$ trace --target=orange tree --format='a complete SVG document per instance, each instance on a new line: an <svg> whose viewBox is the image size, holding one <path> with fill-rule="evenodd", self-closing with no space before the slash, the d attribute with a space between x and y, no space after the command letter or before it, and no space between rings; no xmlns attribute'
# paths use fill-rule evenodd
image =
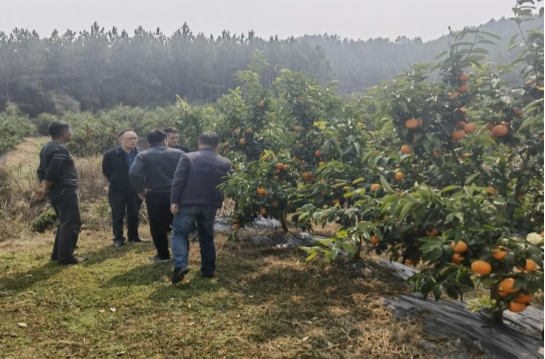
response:
<svg viewBox="0 0 545 359"><path fill-rule="evenodd" d="M371 92L383 114L391 117L403 144L400 148L401 155L397 161L383 162L379 159L388 149L381 149L376 161L367 162L367 176L352 182L357 188L343 195L352 201L346 207L319 211L310 206L301 209L299 215L313 218L317 222L352 218L357 224L344 226L334 239L320 247L306 248L312 258L318 250L326 251L326 259L331 259L340 247L347 248L361 240L376 246L378 250L388 249L392 259L402 258L408 264L424 261L426 268L412 278L415 290L427 295L432 292L437 299L445 292L454 297L473 287L475 280L492 289L488 306L490 315L498 319L506 308L516 312L524 309L534 292L543 289L543 239L535 233L543 231L543 143L542 139L543 85L543 34L535 30L521 42L529 50L518 57L528 63L523 72L525 87L511 89L501 81L500 72L510 70L507 66L495 68L482 62L487 51L479 47L481 43L489 43L496 35L478 30L466 30L454 35L448 58L436 65L416 65L407 73ZM370 194L360 184L378 174L382 176ZM435 83L426 80L430 70L440 69L443 82ZM401 173L392 180L387 173ZM472 68L477 71L468 75L467 68ZM515 9L517 16L526 14ZM414 170L407 176L409 166Z"/></svg>

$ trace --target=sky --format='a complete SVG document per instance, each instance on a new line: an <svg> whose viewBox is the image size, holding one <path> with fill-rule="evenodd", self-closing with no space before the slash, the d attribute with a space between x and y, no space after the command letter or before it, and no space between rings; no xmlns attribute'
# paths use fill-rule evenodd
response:
<svg viewBox="0 0 545 359"><path fill-rule="evenodd" d="M447 33L449 24L455 31L467 26L474 26L486 23L491 19L511 16L515 0L355 0L191 0L91 0L0 0L0 31L10 32L16 27L36 30L42 37L49 36L55 28L62 34L68 29L75 31L87 30L96 21L108 30L115 26L120 30L125 29L131 34L140 25L146 29L155 31L158 27L168 36L187 22L192 32L218 36L224 29L239 35L253 30L257 36L266 38L276 35L282 38L307 34L338 34L341 38L364 39L380 37L394 39L399 36L420 37L425 41L437 38Z"/></svg>

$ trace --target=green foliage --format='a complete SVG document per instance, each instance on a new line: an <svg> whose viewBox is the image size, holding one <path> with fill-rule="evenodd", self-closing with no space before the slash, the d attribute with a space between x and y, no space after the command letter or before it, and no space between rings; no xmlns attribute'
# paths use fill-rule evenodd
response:
<svg viewBox="0 0 545 359"><path fill-rule="evenodd" d="M44 212L31 223L31 228L33 232L43 233L48 230L54 228L58 222L58 218L53 209Z"/></svg>
<svg viewBox="0 0 545 359"><path fill-rule="evenodd" d="M1 154L10 150L23 140L21 138L34 134L34 126L28 115L23 114L15 104L9 103L5 112L0 113L0 154Z"/></svg>

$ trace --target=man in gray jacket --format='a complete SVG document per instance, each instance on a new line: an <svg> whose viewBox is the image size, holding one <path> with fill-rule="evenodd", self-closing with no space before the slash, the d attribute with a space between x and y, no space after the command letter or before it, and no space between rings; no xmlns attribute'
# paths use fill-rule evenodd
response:
<svg viewBox="0 0 545 359"><path fill-rule="evenodd" d="M214 223L217 209L222 207L223 195L216 187L224 181L225 176L232 171L229 160L217 154L220 141L220 137L216 133L206 132L199 136L198 151L182 155L178 163L173 179L170 199L171 205L171 212L175 215L173 224L172 249L174 260L174 270L172 280L173 284L180 282L188 271L188 236L192 229L194 221L196 220L199 238L202 265L200 274L204 277L214 277L216 256L214 241Z"/></svg>
<svg viewBox="0 0 545 359"><path fill-rule="evenodd" d="M184 151L167 147L167 134L162 131L152 131L146 136L151 147L147 150L137 154L129 171L129 176L131 184L138 194L141 199L146 201L147 210L149 218L150 230L154 244L158 253L156 256L147 259L151 261L165 261L170 260L170 255L168 245L168 235L171 230L173 216L170 210L170 193L172 181L177 164Z"/></svg>

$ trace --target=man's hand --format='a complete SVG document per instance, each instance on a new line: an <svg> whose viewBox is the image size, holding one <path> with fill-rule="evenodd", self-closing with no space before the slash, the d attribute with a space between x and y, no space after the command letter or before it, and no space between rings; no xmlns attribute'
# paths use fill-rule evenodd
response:
<svg viewBox="0 0 545 359"><path fill-rule="evenodd" d="M177 204L172 204L170 208L172 214L177 215L179 211L179 205Z"/></svg>
<svg viewBox="0 0 545 359"><path fill-rule="evenodd" d="M36 198L41 200L42 199L46 198L49 194L49 190L44 189L46 188L42 188L38 190L35 195Z"/></svg>
<svg viewBox="0 0 545 359"><path fill-rule="evenodd" d="M143 191L142 193L138 193L139 198L143 201L145 201L145 194Z"/></svg>

